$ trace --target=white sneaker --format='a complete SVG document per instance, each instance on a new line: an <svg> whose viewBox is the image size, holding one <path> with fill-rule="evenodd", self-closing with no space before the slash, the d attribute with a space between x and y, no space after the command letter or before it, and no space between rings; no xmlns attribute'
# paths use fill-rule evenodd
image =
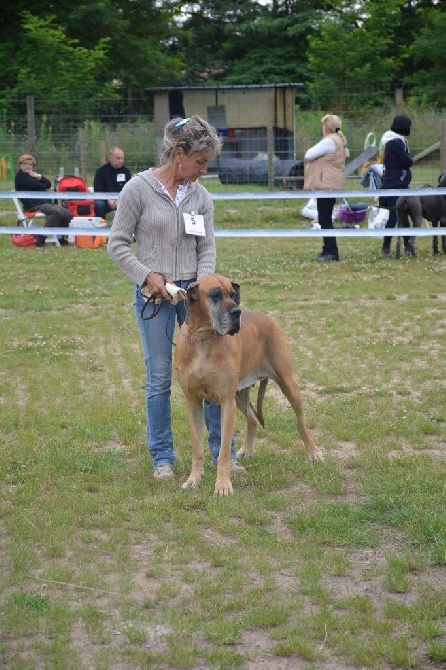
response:
<svg viewBox="0 0 446 670"><path fill-rule="evenodd" d="M235 474L246 474L246 469L235 459L231 459L230 468L230 474L234 475Z"/></svg>
<svg viewBox="0 0 446 670"><path fill-rule="evenodd" d="M153 475L155 479L173 478L174 474L172 466L169 464L166 464L159 466L154 469L154 473Z"/></svg>

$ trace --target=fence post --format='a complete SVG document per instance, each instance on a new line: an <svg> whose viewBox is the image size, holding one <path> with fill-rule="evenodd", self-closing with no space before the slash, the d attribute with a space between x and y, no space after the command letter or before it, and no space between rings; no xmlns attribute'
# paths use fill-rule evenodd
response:
<svg viewBox="0 0 446 670"><path fill-rule="evenodd" d="M105 156L105 140L99 140L98 144L99 158L99 165L103 165L106 161Z"/></svg>
<svg viewBox="0 0 446 670"><path fill-rule="evenodd" d="M395 91L396 116L397 115L401 115L403 110L403 102L404 104L403 95L403 89L398 87Z"/></svg>
<svg viewBox="0 0 446 670"><path fill-rule="evenodd" d="M87 170L86 147L86 137L84 128L80 128L79 131L80 156L81 176L87 184Z"/></svg>
<svg viewBox="0 0 446 670"><path fill-rule="evenodd" d="M274 191L274 149L273 128L268 125L267 132L267 143L268 165L268 191Z"/></svg>
<svg viewBox="0 0 446 670"><path fill-rule="evenodd" d="M34 104L34 96L26 96L27 121L28 139L28 153L35 155L35 143L36 139L35 132L35 127Z"/></svg>
<svg viewBox="0 0 446 670"><path fill-rule="evenodd" d="M440 141L440 172L443 173L446 169L446 119L443 119L442 124L441 136Z"/></svg>

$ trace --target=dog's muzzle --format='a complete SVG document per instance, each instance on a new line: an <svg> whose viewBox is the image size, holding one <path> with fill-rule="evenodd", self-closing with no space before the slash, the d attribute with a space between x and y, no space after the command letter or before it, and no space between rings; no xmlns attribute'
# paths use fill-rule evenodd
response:
<svg viewBox="0 0 446 670"><path fill-rule="evenodd" d="M239 332L241 323L241 309L235 305L229 309L228 312L230 316L230 328L228 331L228 335L233 335Z"/></svg>

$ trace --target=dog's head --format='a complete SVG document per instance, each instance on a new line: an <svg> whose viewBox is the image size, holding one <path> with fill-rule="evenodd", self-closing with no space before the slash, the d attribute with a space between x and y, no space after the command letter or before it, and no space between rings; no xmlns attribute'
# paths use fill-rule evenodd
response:
<svg viewBox="0 0 446 670"><path fill-rule="evenodd" d="M438 187L446 187L446 171L445 171L439 176L438 181Z"/></svg>
<svg viewBox="0 0 446 670"><path fill-rule="evenodd" d="M240 320L241 310L239 306L240 302L240 285L222 276L213 274L206 276L190 285L187 290L186 300L188 315L186 323L190 323L190 316L192 311L196 312L202 322L208 321L213 329L220 335L235 335L240 329Z"/></svg>

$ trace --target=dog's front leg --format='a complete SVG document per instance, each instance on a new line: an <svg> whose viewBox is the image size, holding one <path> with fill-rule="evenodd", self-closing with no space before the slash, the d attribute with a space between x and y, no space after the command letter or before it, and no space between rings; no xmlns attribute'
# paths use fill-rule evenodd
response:
<svg viewBox="0 0 446 670"><path fill-rule="evenodd" d="M203 401L195 396L186 395L187 402L188 422L191 435L193 452L192 457L192 467L191 472L187 480L183 483L181 489L186 490L195 487L199 482L203 475L204 469L204 461L203 444L204 428Z"/></svg>
<svg viewBox="0 0 446 670"><path fill-rule="evenodd" d="M235 427L236 405L235 396L221 404L221 442L217 466L217 477L215 486L214 495L227 495L233 493L232 483L230 477L230 465L231 445Z"/></svg>

